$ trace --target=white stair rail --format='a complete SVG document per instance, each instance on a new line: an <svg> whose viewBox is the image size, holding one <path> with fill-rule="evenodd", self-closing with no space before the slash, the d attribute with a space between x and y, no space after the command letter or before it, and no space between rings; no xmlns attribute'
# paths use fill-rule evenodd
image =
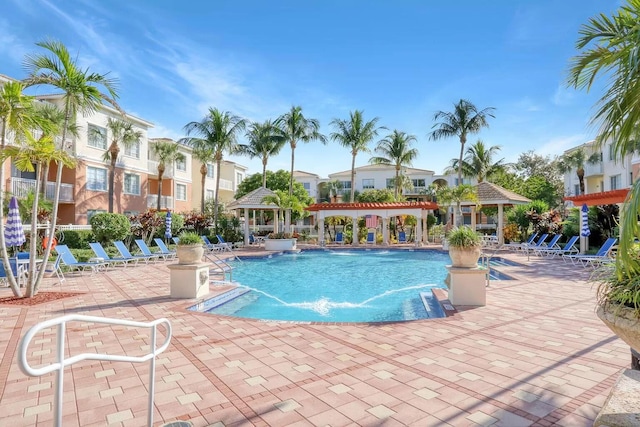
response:
<svg viewBox="0 0 640 427"><path fill-rule="evenodd" d="M166 350L170 342L172 334L171 324L167 319L163 318L148 322L140 322L118 319L81 315L68 315L41 322L30 328L21 340L18 351L18 365L24 374L30 376L41 376L57 370L54 406L54 426L62 426L63 379L65 367L84 360L116 361L136 363L150 361L149 385L148 426L153 426L153 407L155 383L155 357ZM98 323L151 329L150 353L142 356L134 356L112 355L92 353L85 353L65 358L65 347L66 323L74 321ZM57 362L38 368L34 368L29 365L27 359L27 349L34 336L42 330L58 326L56 344ZM156 333L158 324L164 324L166 329L165 341L160 347L156 347Z"/></svg>

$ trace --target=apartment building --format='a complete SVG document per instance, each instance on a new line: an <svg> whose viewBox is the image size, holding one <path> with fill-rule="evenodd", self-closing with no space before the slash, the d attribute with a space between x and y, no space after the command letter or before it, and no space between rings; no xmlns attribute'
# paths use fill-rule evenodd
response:
<svg viewBox="0 0 640 427"><path fill-rule="evenodd" d="M328 179L323 179L318 175L313 173L302 171L295 170L293 174L294 180L301 183L309 195L311 197L317 202L321 202L321 184L327 183Z"/></svg>
<svg viewBox="0 0 640 427"><path fill-rule="evenodd" d="M584 166L584 178L585 194L589 194L622 189L629 188L637 177L640 169L640 156L636 155L627 155L623 160L616 160L612 143L608 142L598 147L595 141L590 141L572 148L563 153L566 155L579 150L584 150L586 159L595 154L601 160L592 164L587 162ZM580 195L580 190L579 179L577 175L577 171L574 167L573 169L564 174L564 182L565 196L570 197Z"/></svg>

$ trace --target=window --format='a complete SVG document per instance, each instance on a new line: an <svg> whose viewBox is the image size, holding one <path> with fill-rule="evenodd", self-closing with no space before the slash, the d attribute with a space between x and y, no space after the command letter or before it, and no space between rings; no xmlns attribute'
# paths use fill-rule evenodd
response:
<svg viewBox="0 0 640 427"><path fill-rule="evenodd" d="M394 189L395 187L395 178L387 178L386 181L386 188L389 189Z"/></svg>
<svg viewBox="0 0 640 427"><path fill-rule="evenodd" d="M186 159L179 159L175 161L176 168L177 170L182 171L186 171Z"/></svg>
<svg viewBox="0 0 640 427"><path fill-rule="evenodd" d="M574 195L578 195L582 194L580 192L580 188L579 184L575 184L574 187Z"/></svg>
<svg viewBox="0 0 640 427"><path fill-rule="evenodd" d="M242 173L236 173L236 185L238 185L243 181L243 177Z"/></svg>
<svg viewBox="0 0 640 427"><path fill-rule="evenodd" d="M124 151L125 156L132 157L138 159L140 158L140 144L138 141L134 141L129 147L125 147L125 153Z"/></svg>
<svg viewBox="0 0 640 427"><path fill-rule="evenodd" d="M412 179L412 183L415 189L416 188L422 188L426 187L425 179Z"/></svg>
<svg viewBox="0 0 640 427"><path fill-rule="evenodd" d="M206 190L206 199L209 200L214 199L214 190Z"/></svg>
<svg viewBox="0 0 640 427"><path fill-rule="evenodd" d="M610 144L612 145L609 145L609 159L610 161L615 159L615 155L614 144Z"/></svg>
<svg viewBox="0 0 640 427"><path fill-rule="evenodd" d="M137 211L126 210L122 213L126 216L130 217L138 215L140 213Z"/></svg>
<svg viewBox="0 0 640 427"><path fill-rule="evenodd" d="M176 184L176 199L179 200L185 201L187 200L186 195L186 185L182 184Z"/></svg>
<svg viewBox="0 0 640 427"><path fill-rule="evenodd" d="M89 146L101 149L107 149L107 132L106 128L91 124L88 124L88 144Z"/></svg>
<svg viewBox="0 0 640 427"><path fill-rule="evenodd" d="M610 190L615 190L621 188L621 175L619 174L610 177Z"/></svg>
<svg viewBox="0 0 640 427"><path fill-rule="evenodd" d="M341 181L342 186L343 190L351 190L351 181Z"/></svg>
<svg viewBox="0 0 640 427"><path fill-rule="evenodd" d="M124 193L127 194L140 195L140 179L139 175L126 173L124 175Z"/></svg>
<svg viewBox="0 0 640 427"><path fill-rule="evenodd" d="M212 164L207 164L207 177L210 178L214 178L214 165Z"/></svg>
<svg viewBox="0 0 640 427"><path fill-rule="evenodd" d="M308 193L310 194L310 183L306 182L302 183L303 187L307 192Z"/></svg>
<svg viewBox="0 0 640 427"><path fill-rule="evenodd" d="M88 166L87 169L87 179L86 187L88 190L99 191L107 191L107 170L105 169Z"/></svg>
<svg viewBox="0 0 640 427"><path fill-rule="evenodd" d="M87 210L87 221L89 222L92 217L99 213L105 213L106 211L107 210L89 209L91 210Z"/></svg>
<svg viewBox="0 0 640 427"><path fill-rule="evenodd" d="M363 179L362 182L362 188L366 190L367 189L374 189L375 187L375 180L373 179Z"/></svg>

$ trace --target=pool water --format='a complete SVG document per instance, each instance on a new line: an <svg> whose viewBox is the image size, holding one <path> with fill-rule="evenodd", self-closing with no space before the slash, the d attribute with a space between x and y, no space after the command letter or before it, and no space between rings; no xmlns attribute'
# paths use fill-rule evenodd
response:
<svg viewBox="0 0 640 427"><path fill-rule="evenodd" d="M431 288L443 287L447 271L444 266L451 261L446 253L434 251L346 251L307 251L295 254L287 254L266 259L248 259L235 262L233 278L239 284L252 290L218 307L203 310L211 313L257 319L291 321L353 322L371 322L402 321L444 316L439 304L431 295ZM425 295L426 309L420 294Z"/></svg>

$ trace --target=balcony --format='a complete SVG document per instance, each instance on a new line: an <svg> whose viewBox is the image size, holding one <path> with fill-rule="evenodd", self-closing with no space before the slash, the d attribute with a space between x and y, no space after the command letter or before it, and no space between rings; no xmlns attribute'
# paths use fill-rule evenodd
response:
<svg viewBox="0 0 640 427"><path fill-rule="evenodd" d="M174 209L174 202L173 197L169 196L161 196L160 205L160 209ZM157 208L158 195L147 195L147 208Z"/></svg>
<svg viewBox="0 0 640 427"><path fill-rule="evenodd" d="M11 194L19 198L24 198L30 193L34 192L36 187L36 180L12 177L11 180ZM62 183L60 189L60 203L70 202L74 202L74 194L73 185ZM46 198L50 200L54 200L55 182L46 182Z"/></svg>
<svg viewBox="0 0 640 427"><path fill-rule="evenodd" d="M234 186L232 181L220 178L219 187L220 190L235 191Z"/></svg>
<svg viewBox="0 0 640 427"><path fill-rule="evenodd" d="M584 168L584 173L585 171L584 177L586 178L594 176L602 176L603 174L603 163L599 162L595 164L586 164Z"/></svg>
<svg viewBox="0 0 640 427"><path fill-rule="evenodd" d="M148 172L150 176L157 176L158 174L158 166L159 162L158 161L148 160ZM167 166L163 175L163 179L168 178L166 179L170 179L174 177L173 169L173 165L169 166Z"/></svg>

